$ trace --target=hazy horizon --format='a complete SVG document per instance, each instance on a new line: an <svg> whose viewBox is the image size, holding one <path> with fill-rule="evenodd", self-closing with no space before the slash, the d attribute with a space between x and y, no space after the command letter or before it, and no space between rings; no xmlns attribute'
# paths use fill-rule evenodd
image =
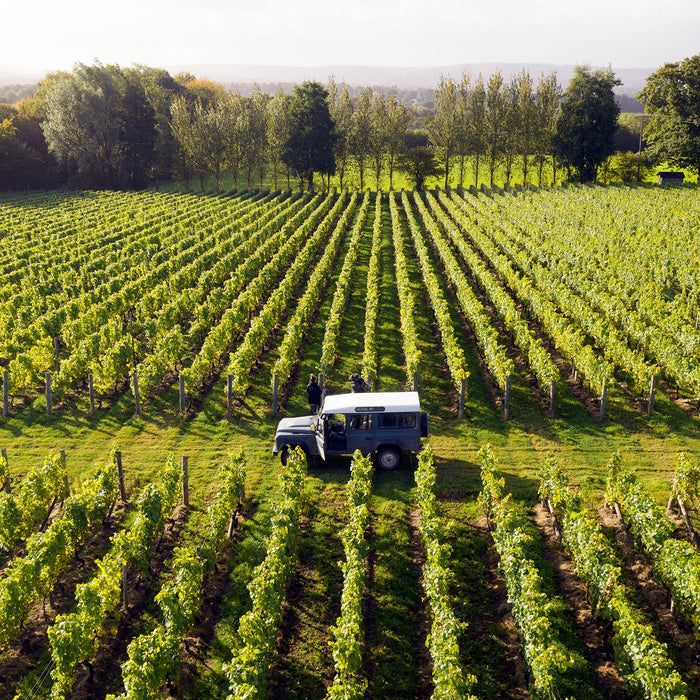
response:
<svg viewBox="0 0 700 700"><path fill-rule="evenodd" d="M0 67L39 71L70 70L75 63L117 63L124 66L140 63L155 66L225 64L314 67L330 65L415 68L478 63L537 63L571 65L583 64L650 69L697 53L700 24L700 4L695 0L668 0L663 4L649 0L591 0L585 4L568 0L507 0L489 4L472 0L443 0L428 7L417 0L356 0L351 4L337 0L305 0L299 3L259 0L252 5L222 0L201 0L197 5L185 0L126 0L106 8L91 0L70 0L62 4L39 0L27 0L3 8L4 37L0 45Z"/></svg>

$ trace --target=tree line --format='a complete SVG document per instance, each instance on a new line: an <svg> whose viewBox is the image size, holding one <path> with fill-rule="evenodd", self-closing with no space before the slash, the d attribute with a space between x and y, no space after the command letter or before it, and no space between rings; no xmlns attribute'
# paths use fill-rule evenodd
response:
<svg viewBox="0 0 700 700"><path fill-rule="evenodd" d="M362 190L370 184L379 189L382 176L393 186L395 171L403 171L420 187L426 178L441 172L445 186L474 184L519 181L541 185L563 177L583 181L594 180L620 141L619 111L613 90L618 83L611 69L597 70L579 66L565 91L554 73L533 78L526 69L506 82L498 71L487 77L464 74L460 80L442 77L434 91L434 112L422 131L408 129L415 115L392 89L364 88L354 91L330 78L327 87L311 81L271 96L256 86L247 96L186 73L172 76L167 71L145 66L76 65L72 71L48 74L34 94L14 105L0 105L0 189L19 189L56 186L137 189L173 179L204 182L211 177L220 189L224 174L230 175L236 188L261 186L266 176L275 186L313 186L315 172L329 187L331 175L342 189L348 185L351 171ZM700 166L700 109L697 91L700 55L666 66L650 76L640 96L652 117L646 124L646 156L697 173ZM636 137L628 132L628 143Z"/></svg>

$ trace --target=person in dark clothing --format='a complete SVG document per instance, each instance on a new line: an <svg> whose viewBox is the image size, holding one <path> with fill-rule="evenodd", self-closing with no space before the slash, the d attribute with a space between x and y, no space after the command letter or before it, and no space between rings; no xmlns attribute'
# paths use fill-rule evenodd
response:
<svg viewBox="0 0 700 700"><path fill-rule="evenodd" d="M365 382L359 374L355 373L350 375L349 379L352 393L363 393L365 388Z"/></svg>
<svg viewBox="0 0 700 700"><path fill-rule="evenodd" d="M306 388L308 400L310 407L311 414L315 415L318 411L320 407L322 398L322 390L318 383L314 374L311 374Z"/></svg>

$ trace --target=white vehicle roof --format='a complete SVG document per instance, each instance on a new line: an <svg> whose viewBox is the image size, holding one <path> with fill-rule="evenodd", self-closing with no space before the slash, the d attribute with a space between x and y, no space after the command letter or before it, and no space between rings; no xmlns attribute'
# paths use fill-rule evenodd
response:
<svg viewBox="0 0 700 700"><path fill-rule="evenodd" d="M321 413L332 414L362 413L375 412L417 412L421 410L419 397L417 392L366 392L364 393L352 393L332 395L327 395L322 406Z"/></svg>

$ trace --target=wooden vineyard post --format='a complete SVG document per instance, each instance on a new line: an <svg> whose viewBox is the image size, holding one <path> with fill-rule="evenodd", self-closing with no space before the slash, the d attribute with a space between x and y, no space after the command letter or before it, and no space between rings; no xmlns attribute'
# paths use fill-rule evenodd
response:
<svg viewBox="0 0 700 700"><path fill-rule="evenodd" d="M189 486L188 463L188 455L183 455L181 460L182 470L182 502L185 507L189 507Z"/></svg>
<svg viewBox="0 0 700 700"><path fill-rule="evenodd" d="M504 400L504 420L509 420L510 416L510 395L511 391L510 387L511 383L511 378L509 374L505 379Z"/></svg>
<svg viewBox="0 0 700 700"><path fill-rule="evenodd" d="M460 383L459 399L458 408L458 419L463 419L464 415L464 408L466 392L466 380L462 379Z"/></svg>
<svg viewBox="0 0 700 700"><path fill-rule="evenodd" d="M46 397L46 415L52 415L52 400L51 379L51 375L50 371L45 373Z"/></svg>
<svg viewBox="0 0 700 700"><path fill-rule="evenodd" d="M673 486L670 493L666 508L666 512L670 512L672 508L673 502L674 501L676 496L675 491L675 486Z"/></svg>
<svg viewBox="0 0 700 700"><path fill-rule="evenodd" d="M648 404L648 415L650 416L653 414L654 408L655 391L657 379L656 375L652 375L651 382L649 393Z"/></svg>
<svg viewBox="0 0 700 700"><path fill-rule="evenodd" d="M180 415L184 415L185 411L185 390L184 375L180 374L178 379L179 383L179 411Z"/></svg>
<svg viewBox="0 0 700 700"><path fill-rule="evenodd" d="M238 510L238 506L231 514L227 534L227 538L230 539L232 538L236 523L236 514ZM242 483L240 488L239 497L239 505L242 504L245 499L245 483Z"/></svg>
<svg viewBox="0 0 700 700"><path fill-rule="evenodd" d="M679 494L677 498L678 505L692 541L696 547L700 546L697 533L693 527L684 504Z"/></svg>
<svg viewBox="0 0 700 700"><path fill-rule="evenodd" d="M607 393L607 384L604 384L602 390L600 401L600 414L599 419L601 422L605 420L606 415Z"/></svg>
<svg viewBox="0 0 700 700"><path fill-rule="evenodd" d="M412 381L412 391L418 391L418 386L419 376L417 371L416 370L413 374Z"/></svg>
<svg viewBox="0 0 700 700"><path fill-rule="evenodd" d="M324 385L325 377L324 372L320 372L318 376L318 384L322 391Z"/></svg>
<svg viewBox="0 0 700 700"><path fill-rule="evenodd" d="M231 419L232 399L232 375L228 373L227 380L227 391L226 404L227 408L226 411L226 415L227 419Z"/></svg>
<svg viewBox="0 0 700 700"><path fill-rule="evenodd" d="M94 397L94 392L93 375L91 372L88 376L89 403L90 405L90 415L93 416L95 408Z"/></svg>
<svg viewBox="0 0 700 700"><path fill-rule="evenodd" d="M6 480L3 486L3 490L7 493L11 493L11 481L9 473L9 468L8 470L8 475ZM8 463L7 452L6 448L2 448L0 452L6 464Z"/></svg>
<svg viewBox="0 0 700 700"><path fill-rule="evenodd" d="M3 374L3 415L4 417L8 416L9 410L8 411L9 397L9 373L6 369Z"/></svg>
<svg viewBox="0 0 700 700"><path fill-rule="evenodd" d="M122 463L122 456L121 451L116 451L115 455L118 475L118 480L120 497L123 503L126 503L127 499L125 488L125 484L123 468Z"/></svg>
<svg viewBox="0 0 700 700"><path fill-rule="evenodd" d="M575 361L572 361L572 369L573 377L575 382L578 381L578 371L576 367Z"/></svg>
<svg viewBox="0 0 700 700"><path fill-rule="evenodd" d="M59 339L58 337L54 337L53 341L54 349L55 360L59 360Z"/></svg>
<svg viewBox="0 0 700 700"><path fill-rule="evenodd" d="M279 380L279 376L276 371L273 376L272 399L272 403L273 413L276 415L278 412L278 400Z"/></svg>
<svg viewBox="0 0 700 700"><path fill-rule="evenodd" d="M66 499L68 497L71 495L70 490L70 486L68 477L67 472L64 476L64 481L65 489L64 493ZM61 449L60 451L61 461L65 467L66 461L66 454L64 449Z"/></svg>
<svg viewBox="0 0 700 700"><path fill-rule="evenodd" d="M556 381L552 380L550 388L550 418L554 419L556 416Z"/></svg>
<svg viewBox="0 0 700 700"><path fill-rule="evenodd" d="M136 370L134 370L133 375L133 388L135 404L135 411L137 416L141 416L141 409L139 392L138 381L138 374Z"/></svg>

